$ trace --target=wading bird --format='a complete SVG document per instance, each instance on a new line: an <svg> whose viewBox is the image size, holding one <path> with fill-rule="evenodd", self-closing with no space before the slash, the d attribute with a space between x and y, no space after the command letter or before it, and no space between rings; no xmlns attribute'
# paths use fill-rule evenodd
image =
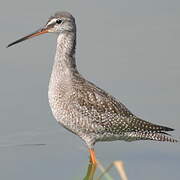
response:
<svg viewBox="0 0 180 180"><path fill-rule="evenodd" d="M106 141L123 140L127 141L142 140L148 140L163 141L176 142L178 141L170 137L166 131L174 131L171 128L154 124L143 120L134 115L120 102L112 96L92 83L86 80L77 70L75 58L76 36L76 26L74 17L69 12L57 12L54 16L50 17L44 27L31 34L20 39L8 45L7 48L15 44L39 35L51 32L58 34L56 51L54 63L49 85L49 89L48 94L50 107L55 118L62 126L80 137L86 144L90 153L90 159L93 164L96 164L96 160L94 148L95 143L99 141Z"/></svg>

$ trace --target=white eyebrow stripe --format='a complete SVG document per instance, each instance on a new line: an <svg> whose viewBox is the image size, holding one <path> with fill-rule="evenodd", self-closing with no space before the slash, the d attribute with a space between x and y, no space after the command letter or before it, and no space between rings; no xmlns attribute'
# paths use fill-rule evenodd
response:
<svg viewBox="0 0 180 180"><path fill-rule="evenodd" d="M47 24L47 26L55 23L57 19L53 18L55 19L50 20Z"/></svg>

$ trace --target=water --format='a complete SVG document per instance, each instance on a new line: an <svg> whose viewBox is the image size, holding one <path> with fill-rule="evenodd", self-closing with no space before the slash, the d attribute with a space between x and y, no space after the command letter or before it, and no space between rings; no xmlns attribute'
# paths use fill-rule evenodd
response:
<svg viewBox="0 0 180 180"><path fill-rule="evenodd" d="M34 137L29 134L20 134L15 137L2 138L8 140L9 144L1 141L0 154L1 154L0 159L1 160L0 167L1 170L0 179L22 179L20 178L32 179L83 179L86 173L89 161L88 160L88 153L84 147L77 138L69 133L65 134L54 127L55 132L41 132L37 136L36 132L31 132L31 134L36 134ZM123 160L125 164L125 168L128 175L129 179L164 179L168 178L177 179L179 178L179 158L178 145L148 142L127 143L121 142L112 142L114 143L97 144L96 149L97 153L97 157L106 168L113 160ZM118 175L116 171L112 169L109 174L115 179L118 179ZM97 175L99 175L101 171L97 170Z"/></svg>
<svg viewBox="0 0 180 180"><path fill-rule="evenodd" d="M127 1L109 2L93 1L85 3L79 0L75 2L65 1L51 3L43 1L43 8L41 3L33 0L28 2L19 1L11 6L7 0L0 8L2 14L0 18L1 24L1 40L0 44L1 54L0 71L1 93L0 109L1 113L0 128L0 179L12 180L27 179L59 179L66 180L83 179L86 174L89 162L87 149L78 137L68 132L58 125L52 115L48 105L47 90L53 60L56 37L52 34L42 36L33 40L30 40L9 49L4 48L7 44L35 30L45 23L47 18L57 10L67 10L73 13L76 18L78 34L77 49L77 61L80 72L87 78L105 89L119 99L133 112L142 118L158 124L165 125L175 128L174 136L180 139L179 107L180 77L179 45L180 39L179 31L180 3L174 0L170 1L158 0L149 2L139 0L135 3ZM120 141L108 143L99 143L95 146L98 160L106 167L115 160L122 160L125 164L125 168L129 179L148 180L170 179L175 180L180 179L180 143L175 144L144 141L128 143ZM112 169L109 174L115 179L119 178L116 170ZM97 169L97 174L101 173Z"/></svg>

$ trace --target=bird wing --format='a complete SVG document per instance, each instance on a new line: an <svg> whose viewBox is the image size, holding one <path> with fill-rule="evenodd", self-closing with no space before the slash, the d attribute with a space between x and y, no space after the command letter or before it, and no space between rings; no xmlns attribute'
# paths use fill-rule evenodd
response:
<svg viewBox="0 0 180 180"><path fill-rule="evenodd" d="M97 131L101 131L101 133L105 132L108 133L119 134L123 132L155 132L172 131L173 129L164 126L156 125L152 123L150 123L139 118L132 114L125 106L103 90L97 87L92 83L87 81L84 81L80 86L80 82L76 88L76 95L78 95L76 101L77 102L73 108L74 109L76 108L82 117L82 118L87 119L89 120L91 125L97 128L93 128Z"/></svg>

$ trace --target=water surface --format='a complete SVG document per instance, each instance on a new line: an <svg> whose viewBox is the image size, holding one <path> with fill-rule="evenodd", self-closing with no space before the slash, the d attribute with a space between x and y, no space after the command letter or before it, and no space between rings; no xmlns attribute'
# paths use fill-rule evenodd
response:
<svg viewBox="0 0 180 180"><path fill-rule="evenodd" d="M1 51L0 72L0 79L1 85L0 92L1 96L0 107L1 114L0 127L0 179L12 180L27 179L41 179L45 180L54 179L63 179L68 180L81 179L85 176L88 166L88 153L86 148L79 138L60 127L54 119L49 108L47 96L48 86L55 50L56 35L49 34L30 40L8 49L5 48L7 44L22 36L34 31L46 22L47 18L57 10L68 10L76 17L77 29L77 63L80 71L84 76L109 92L120 100L134 113L142 118L158 124L169 126L177 130L172 134L180 140L180 109L180 57L179 53L180 31L179 19L180 15L180 1L157 0L149 1L124 1L110 2L98 1L85 2L80 0L72 2L67 0L48 2L31 0L27 2L19 0L14 2L8 0L3 2L3 6L0 7L1 37L0 47ZM97 157L105 167L115 160L123 160L129 179L147 180L158 179L168 180L169 179L176 180L180 179L180 144L149 142L135 142L129 143L117 141L109 143L98 143L96 147ZM114 179L118 179L118 174L114 169L109 172Z"/></svg>

